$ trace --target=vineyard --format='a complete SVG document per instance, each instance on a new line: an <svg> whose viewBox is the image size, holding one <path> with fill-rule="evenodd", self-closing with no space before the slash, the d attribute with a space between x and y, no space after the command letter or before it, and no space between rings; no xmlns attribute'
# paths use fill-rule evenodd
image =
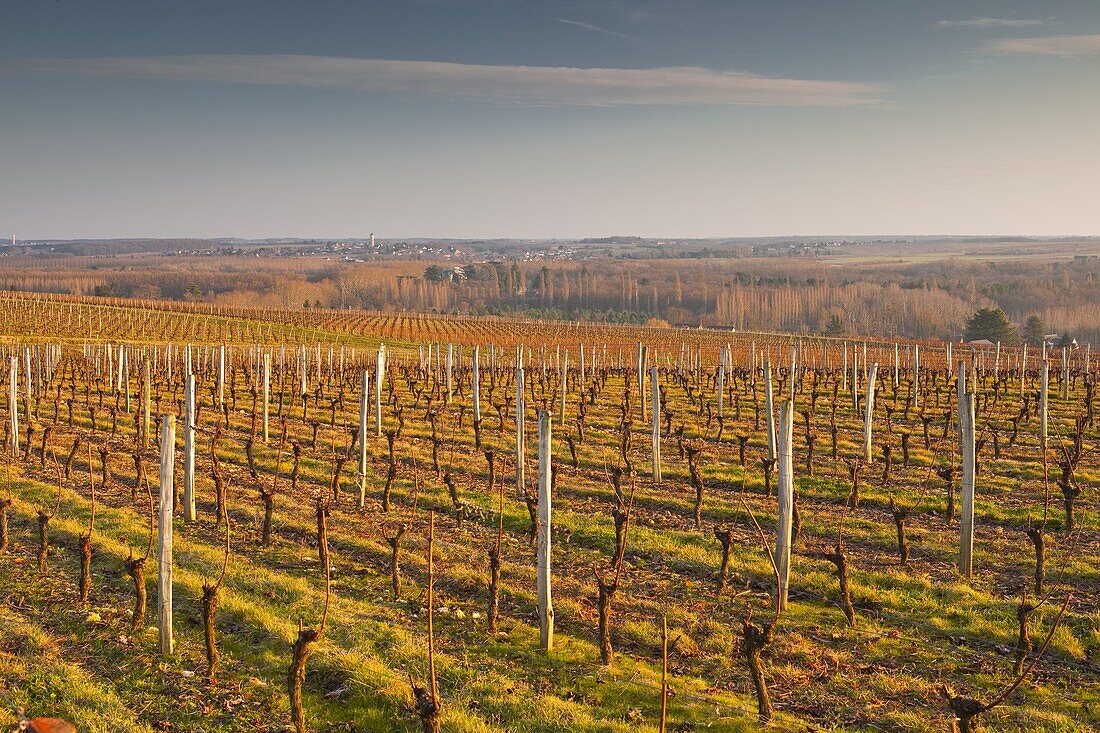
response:
<svg viewBox="0 0 1100 733"><path fill-rule="evenodd" d="M3 293L0 298L4 456L0 465L0 700L28 716L57 716L83 731L735 731L762 730L924 731L973 730L1085 731L1100 728L1100 527L1095 520L1100 463L1095 399L1100 367L1090 350L885 341L389 313L216 308L178 303Z"/></svg>

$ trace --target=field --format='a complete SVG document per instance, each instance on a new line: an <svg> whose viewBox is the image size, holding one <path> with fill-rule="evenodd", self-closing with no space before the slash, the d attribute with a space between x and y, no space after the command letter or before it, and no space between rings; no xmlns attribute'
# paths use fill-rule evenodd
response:
<svg viewBox="0 0 1100 733"><path fill-rule="evenodd" d="M1042 438L1043 357L1020 349L883 341L481 318L239 308L7 294L0 298L4 383L5 453L0 469L4 529L0 553L0 692L29 715L63 716L83 731L287 731L336 731L546 731L949 730L969 697L994 706L979 717L990 730L1083 731L1100 728L1100 529L1096 522L1096 361L1086 349L1050 351L1046 439ZM794 517L787 606L776 611L779 467L769 459L766 358L769 362L777 418L791 398ZM159 432L163 415L174 416L173 650L164 653L157 560L162 523ZM553 649L541 649L538 562L539 411L551 420ZM960 521L965 515L956 392L956 363L964 361L976 404L973 572L959 574ZM194 520L187 518L184 441L188 363L195 380ZM660 477L653 476L651 367L660 383ZM871 363L878 365L870 419L873 460L865 461L865 408ZM517 421L525 427L523 479L517 473ZM265 358L270 365L267 436L263 427ZM475 346L481 421L474 421ZM359 479L360 446L366 447L365 482ZM379 404L378 348L385 345ZM852 601L845 607L839 564Z"/></svg>

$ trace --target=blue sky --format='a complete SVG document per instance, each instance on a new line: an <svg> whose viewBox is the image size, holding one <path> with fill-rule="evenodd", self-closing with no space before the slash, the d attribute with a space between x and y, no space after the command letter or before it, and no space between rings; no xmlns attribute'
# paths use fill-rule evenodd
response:
<svg viewBox="0 0 1100 733"><path fill-rule="evenodd" d="M4 0L0 5L0 229L26 238L132 236L356 236L559 237L633 234L652 236L751 236L785 234L1100 234L1100 2L1035 2L640 0L313 2Z"/></svg>

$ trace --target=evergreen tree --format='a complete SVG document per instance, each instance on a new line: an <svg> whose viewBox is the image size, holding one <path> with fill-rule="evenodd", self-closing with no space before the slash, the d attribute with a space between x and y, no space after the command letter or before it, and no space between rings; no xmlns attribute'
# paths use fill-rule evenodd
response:
<svg viewBox="0 0 1100 733"><path fill-rule="evenodd" d="M1017 339L1016 329L1009 321L1003 310L999 308L981 308L967 322L965 339L971 341L985 339L995 343L1014 344Z"/></svg>
<svg viewBox="0 0 1100 733"><path fill-rule="evenodd" d="M1042 318L1037 315L1030 315L1026 321L1023 332L1023 339L1026 344L1034 346L1041 346L1046 330L1046 326Z"/></svg>

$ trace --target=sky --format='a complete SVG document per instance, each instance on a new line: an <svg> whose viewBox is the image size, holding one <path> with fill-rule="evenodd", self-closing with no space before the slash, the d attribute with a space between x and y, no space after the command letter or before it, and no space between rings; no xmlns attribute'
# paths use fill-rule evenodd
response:
<svg viewBox="0 0 1100 733"><path fill-rule="evenodd" d="M514 0L252 0L1 0L0 5L0 232L23 239L125 237L364 237L549 238L620 235L663 237L748 237L774 235L1100 235L1100 4L1094 0Z"/></svg>

